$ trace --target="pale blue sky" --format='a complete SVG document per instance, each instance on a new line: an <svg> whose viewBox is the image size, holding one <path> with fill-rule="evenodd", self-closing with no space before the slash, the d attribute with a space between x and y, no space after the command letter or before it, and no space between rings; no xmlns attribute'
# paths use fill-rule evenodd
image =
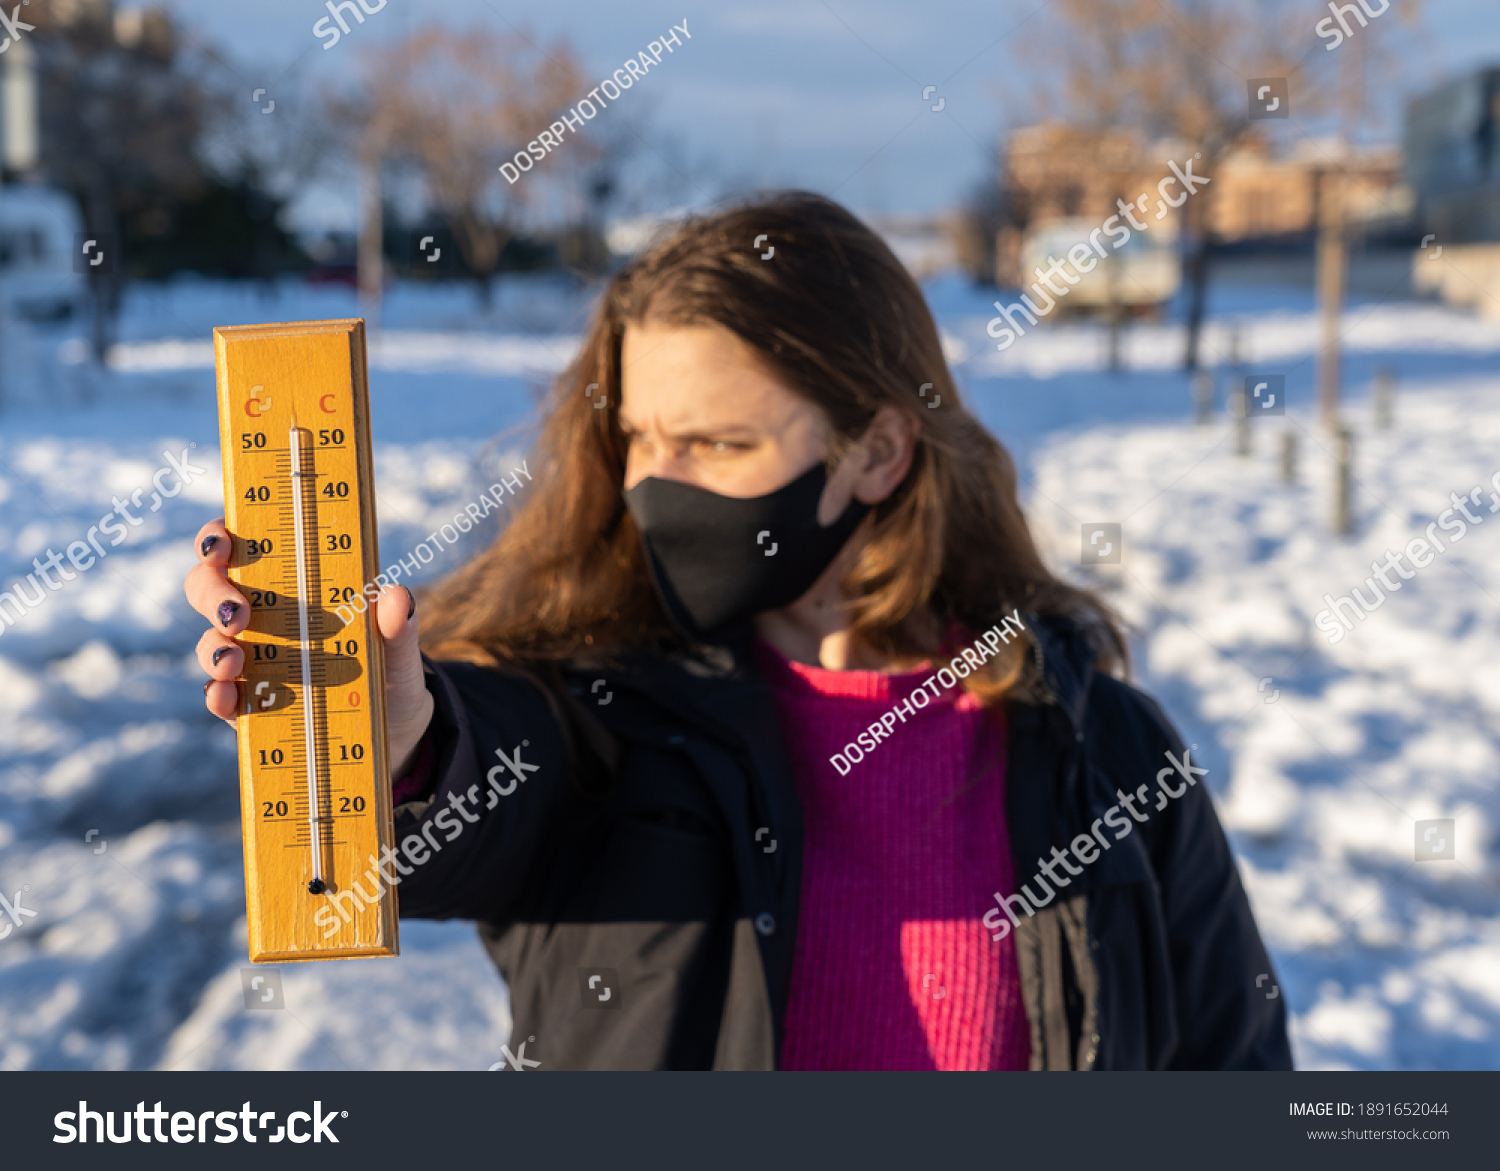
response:
<svg viewBox="0 0 1500 1171"><path fill-rule="evenodd" d="M314 80L336 81L353 60L348 47L362 39L398 39L431 20L454 26L527 27L545 40L568 36L598 79L685 17L693 39L652 71L646 92L655 124L673 133L701 166L697 189L710 196L716 183L807 186L869 210L937 210L952 205L986 169L986 155L1005 126L1035 119L1034 76L1019 28L1048 19L1047 0L737 0L710 4L695 0L560 0L393 0L327 52L310 30L327 11L322 0L170 0L180 17L231 55L254 84L267 84L294 62ZM1420 30L1414 32L1387 16L1369 28L1400 44L1403 78L1382 95L1387 129L1405 93L1480 64L1500 64L1500 7L1495 0L1428 0ZM342 196L330 189L319 200L325 214L337 220ZM1328 6L1307 2L1309 29ZM920 98L925 84L940 87L930 102ZM941 96L945 108L934 115L927 108Z"/></svg>

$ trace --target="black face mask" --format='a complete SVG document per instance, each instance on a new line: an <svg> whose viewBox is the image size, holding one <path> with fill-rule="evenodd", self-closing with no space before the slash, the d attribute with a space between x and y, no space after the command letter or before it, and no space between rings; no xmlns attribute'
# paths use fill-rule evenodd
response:
<svg viewBox="0 0 1500 1171"><path fill-rule="evenodd" d="M731 642L749 635L752 615L787 605L805 593L832 562L869 509L853 498L840 517L825 528L817 522L817 510L828 476L820 462L781 489L753 498L734 498L672 480L648 477L623 493L626 504L640 531L655 589L673 622L696 641L713 643Z"/></svg>

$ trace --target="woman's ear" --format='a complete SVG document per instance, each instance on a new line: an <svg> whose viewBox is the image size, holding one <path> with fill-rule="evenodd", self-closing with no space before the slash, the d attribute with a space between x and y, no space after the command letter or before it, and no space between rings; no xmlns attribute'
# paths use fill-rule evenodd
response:
<svg viewBox="0 0 1500 1171"><path fill-rule="evenodd" d="M910 413L887 403L880 407L862 438L849 453L850 460L859 468L852 485L852 495L863 503L873 506L889 497L904 480L912 464L920 431L920 422Z"/></svg>
<svg viewBox="0 0 1500 1171"><path fill-rule="evenodd" d="M916 417L891 405L880 407L862 437L846 450L832 471L820 502L817 517L819 523L826 526L840 516L852 497L871 507L886 499L903 481L911 466L921 425Z"/></svg>

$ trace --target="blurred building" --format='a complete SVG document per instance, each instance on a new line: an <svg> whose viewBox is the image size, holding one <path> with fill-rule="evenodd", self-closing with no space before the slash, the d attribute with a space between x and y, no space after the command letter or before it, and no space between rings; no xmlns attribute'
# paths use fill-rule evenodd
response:
<svg viewBox="0 0 1500 1171"><path fill-rule="evenodd" d="M1148 153L1138 135L1124 130L1096 131L1054 124L1019 129L1011 136L1004 160L1002 179L1010 199L1028 224L1043 224L1053 220L1076 217L1104 217L1116 212L1116 199L1130 193L1131 198L1144 187L1154 188L1164 164L1152 165L1146 161Z"/></svg>
<svg viewBox="0 0 1500 1171"><path fill-rule="evenodd" d="M1425 229L1447 243L1458 244L1500 241L1500 68L1486 68L1456 80L1410 102L1406 110L1404 134L1405 171L1416 194L1419 214Z"/></svg>
<svg viewBox="0 0 1500 1171"><path fill-rule="evenodd" d="M1370 234L1408 221L1414 201L1403 179L1401 152L1392 147L1349 152L1334 142L1302 142L1292 154L1273 158L1264 139L1252 135L1208 172L1198 168L1211 182L1205 187L1207 226L1216 244L1233 246L1236 251L1276 248L1310 249L1315 235L1323 176L1331 171L1343 176L1350 222ZM1133 200L1146 193L1155 209L1158 183L1170 175L1169 160L1182 164L1194 154L1190 146L1165 139L1149 143L1125 129L1094 131L1055 124L1020 129L1011 137L1002 167L1009 221L996 238L997 283L1018 285L1026 241L1062 221L1100 223L1118 212L1118 199ZM1148 237L1154 245L1175 243L1184 211L1168 208L1160 223L1151 215Z"/></svg>
<svg viewBox="0 0 1500 1171"><path fill-rule="evenodd" d="M1291 156L1272 157L1263 138L1251 137L1218 164L1212 176L1209 224L1216 238L1228 242L1309 234L1316 222L1319 174L1335 168L1346 176L1350 215L1357 221L1369 222L1404 216L1411 210L1411 197L1403 185L1402 154L1393 146L1347 154L1335 141L1301 142ZM1012 135L1004 162L1003 183L1027 226L1070 217L1104 218L1117 210L1116 200L1155 191L1158 182L1169 173L1168 160L1183 160L1192 151L1183 144L1163 140L1147 145L1136 135L1124 130L1092 131L1056 125L1025 128ZM1169 212L1162 226L1175 227L1179 212Z"/></svg>
<svg viewBox="0 0 1500 1171"><path fill-rule="evenodd" d="M1271 157L1263 140L1251 139L1217 165L1208 222L1217 242L1233 244L1312 241L1318 219L1322 177L1332 171L1343 179L1346 215L1355 228L1377 232L1404 222L1411 214L1413 198L1403 179L1401 151L1393 146L1351 152L1336 141L1301 141L1288 157Z"/></svg>
<svg viewBox="0 0 1500 1171"><path fill-rule="evenodd" d="M1478 70L1411 101L1406 108L1404 143L1406 177L1416 193L1419 220L1427 246L1412 257L1413 286L1419 291L1433 293L1452 304L1472 307L1488 316L1500 319L1500 67Z"/></svg>

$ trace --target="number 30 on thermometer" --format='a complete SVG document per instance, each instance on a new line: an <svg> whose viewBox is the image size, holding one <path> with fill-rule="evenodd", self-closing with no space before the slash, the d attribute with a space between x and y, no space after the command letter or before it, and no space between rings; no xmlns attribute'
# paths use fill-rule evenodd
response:
<svg viewBox="0 0 1500 1171"><path fill-rule="evenodd" d="M263 963L398 954L396 892L379 878L378 863L393 843L382 648L372 606L345 623L349 600L378 574L364 322L344 320L214 329L227 527L234 541L228 577L252 604L250 624L239 638L246 652L237 720L250 960Z"/></svg>

